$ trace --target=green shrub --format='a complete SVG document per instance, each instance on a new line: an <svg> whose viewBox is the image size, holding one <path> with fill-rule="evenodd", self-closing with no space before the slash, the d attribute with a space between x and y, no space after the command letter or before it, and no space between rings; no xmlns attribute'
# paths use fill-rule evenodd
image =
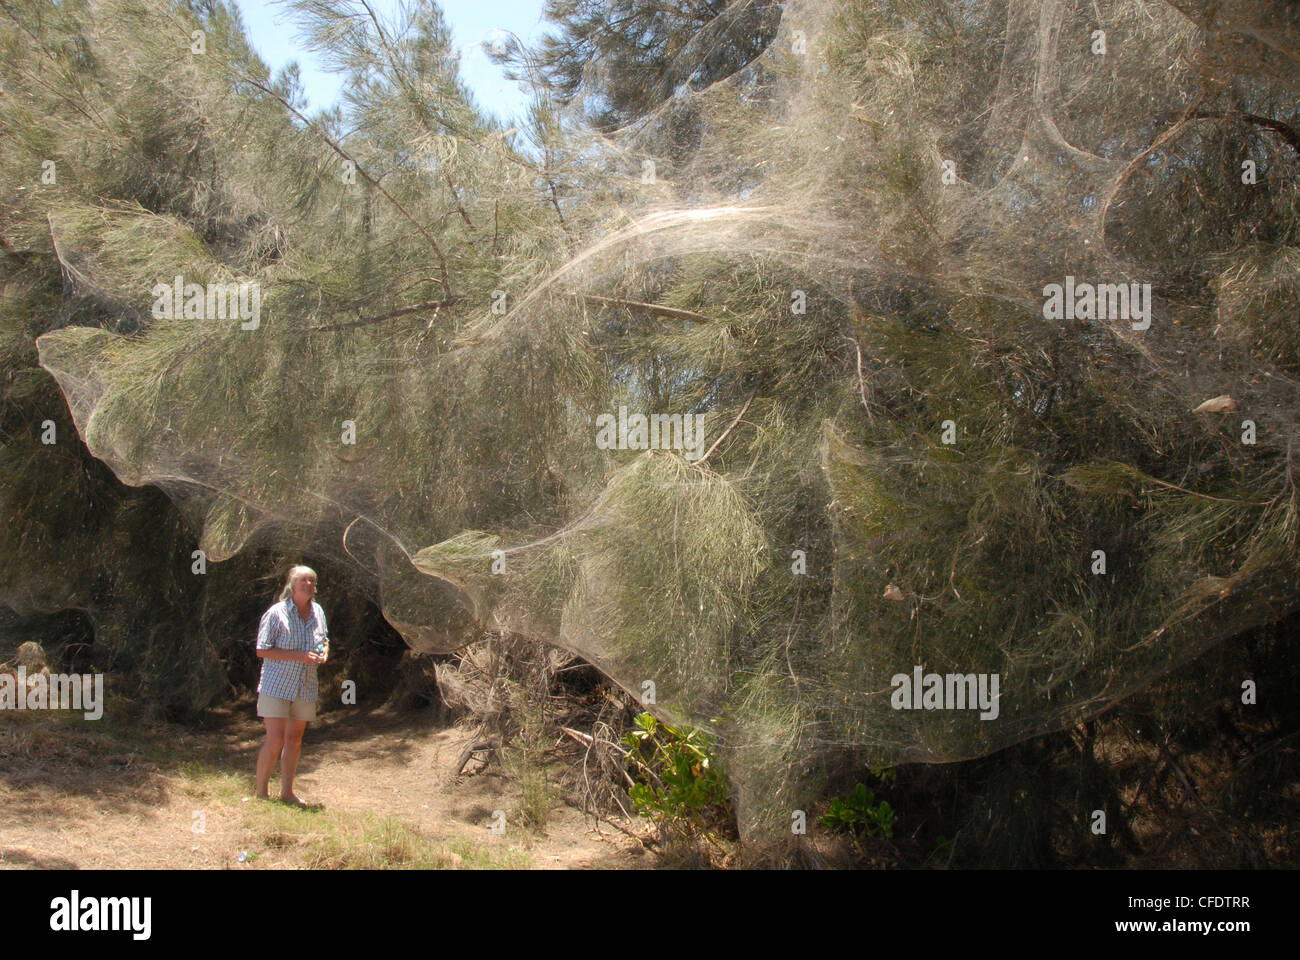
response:
<svg viewBox="0 0 1300 960"><path fill-rule="evenodd" d="M702 731L673 728L647 712L635 717L635 728L621 739L629 749L627 759L640 782L630 788L629 793L640 815L658 820L661 826L687 824L697 829L708 830L732 821L727 779L712 751L712 745Z"/></svg>
<svg viewBox="0 0 1300 960"><path fill-rule="evenodd" d="M882 835L888 838L893 836L894 813L888 801L876 802L874 793L864 784L858 783L853 792L846 797L834 797L827 812L820 817L820 823L833 829L872 836ZM892 779L894 771L887 771L879 778L883 780Z"/></svg>

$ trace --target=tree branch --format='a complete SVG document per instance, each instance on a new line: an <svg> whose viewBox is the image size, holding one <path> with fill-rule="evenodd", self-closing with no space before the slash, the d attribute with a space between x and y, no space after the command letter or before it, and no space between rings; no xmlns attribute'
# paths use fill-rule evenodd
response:
<svg viewBox="0 0 1300 960"><path fill-rule="evenodd" d="M273 97L304 123L317 130L322 138L338 155L351 164L361 176L384 196L421 235L429 242L437 258L441 278L440 283L448 299L452 299L445 258L436 240L423 225L366 170L322 129L314 124L277 92L261 83L241 73L239 78Z"/></svg>
<svg viewBox="0 0 1300 960"><path fill-rule="evenodd" d="M750 394L745 403L736 417L728 427L717 439L705 454L695 463L703 464L739 423L755 397L758 389L757 384Z"/></svg>
<svg viewBox="0 0 1300 960"><path fill-rule="evenodd" d="M459 302L464 298L458 297L451 297L446 299L437 301L428 301L393 310L383 314L343 323L314 326L308 329L314 332L353 329L428 310L437 310L445 306L450 306Z"/></svg>
<svg viewBox="0 0 1300 960"><path fill-rule="evenodd" d="M1219 118L1236 119L1264 127L1277 133L1293 149L1300 153L1300 133L1285 123L1276 119L1235 111L1197 111L1191 114L1191 119L1204 119Z"/></svg>
<svg viewBox="0 0 1300 960"><path fill-rule="evenodd" d="M588 302L618 306L622 306L632 311L653 314L678 319L683 319L701 322L709 322L709 317L687 310L662 305L587 294L581 294L582 298Z"/></svg>
<svg viewBox="0 0 1300 960"><path fill-rule="evenodd" d="M855 346L857 367L857 374L860 396L870 424L874 429L874 421L867 395L866 381L863 373L862 354L860 345L856 339L845 335L847 339Z"/></svg>
<svg viewBox="0 0 1300 960"><path fill-rule="evenodd" d="M443 168L443 175L459 214L470 229L475 228L461 201L448 172Z"/></svg>
<svg viewBox="0 0 1300 960"><path fill-rule="evenodd" d="M560 224L567 232L567 226L558 202L557 192L553 181L549 179L547 181L549 188L551 201L559 219Z"/></svg>
<svg viewBox="0 0 1300 960"><path fill-rule="evenodd" d="M1102 240L1103 246L1108 213L1116 195L1128 179L1148 157L1180 133L1192 119L1205 95L1202 91L1188 107L1181 119L1157 138L1150 146L1135 156L1116 177L1099 211L1096 225L1097 235Z"/></svg>

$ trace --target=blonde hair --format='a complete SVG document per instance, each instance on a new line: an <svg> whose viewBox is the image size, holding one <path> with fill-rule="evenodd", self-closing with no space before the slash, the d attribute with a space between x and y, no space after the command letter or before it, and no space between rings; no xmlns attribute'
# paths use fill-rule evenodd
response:
<svg viewBox="0 0 1300 960"><path fill-rule="evenodd" d="M298 579L305 574L310 574L318 579L316 572L311 568L304 565L295 565L290 568L287 580L281 592L279 600L283 601L292 598L294 588Z"/></svg>

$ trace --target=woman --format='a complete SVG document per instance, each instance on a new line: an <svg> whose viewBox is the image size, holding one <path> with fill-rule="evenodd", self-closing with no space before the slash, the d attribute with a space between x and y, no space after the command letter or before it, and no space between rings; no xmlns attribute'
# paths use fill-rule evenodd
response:
<svg viewBox="0 0 1300 960"><path fill-rule="evenodd" d="M317 583L316 573L309 567L298 565L291 568L279 601L262 615L256 644L257 654L262 661L257 712L265 721L267 737L257 760L257 797L268 800L269 779L279 755L281 768L281 801L300 807L310 806L293 793L293 783L301 750L302 738L308 722L315 719L318 693L317 665L328 660L328 633L323 609L313 600Z"/></svg>

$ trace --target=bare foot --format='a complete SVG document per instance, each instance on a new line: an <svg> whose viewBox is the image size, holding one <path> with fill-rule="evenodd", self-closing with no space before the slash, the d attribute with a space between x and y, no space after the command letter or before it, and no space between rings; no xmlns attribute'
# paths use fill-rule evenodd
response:
<svg viewBox="0 0 1300 960"><path fill-rule="evenodd" d="M294 795L281 795L280 799L282 803L303 809L317 810L322 809L322 805L310 803L306 802Z"/></svg>

